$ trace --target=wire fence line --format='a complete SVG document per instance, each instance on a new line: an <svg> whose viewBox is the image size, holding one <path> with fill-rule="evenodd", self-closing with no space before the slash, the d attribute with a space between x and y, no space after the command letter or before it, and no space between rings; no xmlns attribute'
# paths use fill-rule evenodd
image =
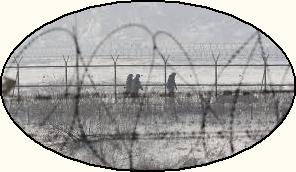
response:
<svg viewBox="0 0 296 172"><path fill-rule="evenodd" d="M240 44L231 43L225 44L205 43L193 44L190 46L181 43L176 40L174 36L167 32L159 31L153 34L146 26L135 24L127 24L112 31L98 44L92 55L80 54L80 48L77 41L76 33L65 29L55 28L40 35L42 36L53 31L60 31L69 34L73 39L76 46L76 53L79 57L75 65L69 65L69 55L66 55L67 61L63 55L65 65L20 65L21 60L24 58L23 51L27 49L27 45L14 57L16 65L5 66L8 69L17 69L17 74L16 78L17 82L18 96L19 98L20 87L65 87L66 93L68 92L68 87L81 86L92 86L96 87L105 86L110 86L114 87L114 97L117 98L117 87L125 85L117 83L117 69L121 67L150 67L151 69L154 67L160 67L164 69L163 74L165 78L163 84L142 84L145 86L164 86L165 94L166 92L167 67L190 67L194 74L196 80L195 84L177 84L180 86L208 86L215 87L215 94L217 95L219 85L220 86L259 86L264 87L264 91L267 91L267 86L271 87L276 86L284 87L285 86L294 86L290 83L284 84L284 82L278 84L268 83L266 82L268 67L285 67L290 68L290 64L268 64L267 61L266 54L271 55L265 52L269 47L263 43L260 34L256 32L250 36L248 40ZM118 60L119 56L131 58L131 56L140 56L136 54L122 54L118 53L115 60L114 55L108 54L96 54L97 50L104 48L102 45L107 39L115 33L130 27L134 27L145 30L152 38L154 47L161 59L157 60L163 60L163 64L155 64L154 62L150 64L118 64ZM19 82L20 78L19 69L34 69L37 68L65 68L65 84L41 84L20 85ZM263 67L263 72L262 83L238 83L240 84L232 83L218 83L218 80L223 72L227 67ZM189 64L170 64L167 62L170 56L176 56L177 54L166 56L164 54L159 48L160 45L157 44L156 37L162 34L171 38L181 50L181 54L186 57ZM88 69L90 68L113 68L114 80L113 84L102 84L94 82L91 78ZM196 74L197 75L193 67L214 67L215 78L213 84L203 83L198 83ZM264 64L249 64L249 62L244 64L233 64L232 61L245 53L249 53L251 47L253 47L251 51L252 56L256 55L262 58ZM68 79L68 68L84 68L81 84L77 85L69 84ZM207 55L212 57L214 61L214 64L193 64L192 61L195 58L188 52L194 52L196 55L198 47L201 50L199 54L203 54L203 58ZM236 50L232 53L226 64L219 64L217 59L214 57L218 52L218 56L227 50L227 45ZM113 61L113 64L92 64L91 61L96 57L101 57L106 56ZM92 84L83 84L85 76L91 80ZM153 55L149 55L140 55L146 58L155 60ZM85 57L91 57L87 63ZM218 68L222 67L222 71L220 71L218 75ZM33 42L39 37L36 37L29 42ZM285 73L282 80L284 81L284 79L288 73ZM255 44L251 45L252 40L255 40ZM257 49L257 44L261 45L259 49ZM62 57L60 56L52 56L55 57ZM192 49L188 49L189 46Z"/></svg>
<svg viewBox="0 0 296 172"><path fill-rule="evenodd" d="M216 96L219 90L218 87L229 87L238 86L238 83L218 83L218 68L221 67L223 68L228 67L261 67L265 70L268 69L264 66L273 67L285 67L290 68L290 65L286 64L227 64L229 65L221 64L217 64L218 60L213 64L190 64L192 65L184 64L169 64L164 61L164 64L117 64L117 60L112 63L114 64L106 65L105 64L99 65L94 64L86 65L79 65L82 69L83 67L92 68L113 68L114 78L114 84L103 84L99 83L87 84L82 84L81 87L114 87L114 97L117 98L117 88L126 86L125 85L118 83L116 73L117 75L117 69L121 67L128 67L132 68L137 67L159 67L164 69L163 76L165 78L164 83L156 84L157 83L152 84L148 84L144 83L143 86L149 87L154 86L158 87L163 86L166 94L166 83L167 67L210 67L214 69L215 74L213 83L184 84L177 84L177 86L188 87L194 86L199 87L214 87ZM68 68L76 68L76 65L69 65L69 56L66 61L64 58L64 65L19 65L19 63L14 66L6 66L6 68L13 69L17 69L17 77L16 75L17 83L16 87L17 89L17 97L20 97L20 88L35 88L40 87L38 88L47 87L65 87L66 93L67 95L69 87L77 87L77 84L72 84L68 81L69 75ZM65 83L57 84L29 84L23 85L19 84L20 76L19 78L20 73L19 69L45 69L48 68L58 68L66 70L64 74ZM265 83L241 83L240 86L251 87L257 86L258 87L281 87L288 86L290 87L295 85L291 83L283 83L277 84L269 83L263 82ZM287 76L287 73L283 74ZM266 71L263 72L266 73Z"/></svg>
<svg viewBox="0 0 296 172"><path fill-rule="evenodd" d="M72 84L67 84L69 85L63 84L51 84L35 85L31 85L27 84L29 85L19 85L19 87L66 87L66 86L71 87L75 87L78 85ZM215 86L215 84L179 84L176 86ZM83 84L82 87L87 86L85 87L98 86L116 86L113 84ZM294 86L294 84L290 83L292 84L267 84L267 86ZM263 85L259 83L257 84L240 84L240 86L261 86ZM142 86L163 86L166 84L142 84ZM238 84L217 84L217 86L238 86ZM127 86L124 84L115 84L118 86Z"/></svg>
<svg viewBox="0 0 296 172"><path fill-rule="evenodd" d="M23 66L7 66L4 68L63 68L66 66L64 65L27 65ZM212 64L202 64L184 65L179 65L175 64L175 65L168 64L167 67L173 66L174 67L186 67L190 66L205 67L216 67L214 66L222 67L227 65L221 64L216 64L218 65ZM140 65L134 64L131 65L127 64L120 65L122 64L120 64L115 65L118 67L164 67L165 65L156 64L152 65L146 64L148 65L142 64L138 64ZM260 64L230 64L226 66L239 67L243 66L258 67L264 67L264 65ZM111 64L109 65L87 65L89 66L83 65L79 65L79 67L90 67L88 68L97 67L114 67L113 63L111 66ZM290 67L290 65L286 64L268 64L267 66L271 67L272 66L283 66ZM68 68L74 68L77 66L73 65L67 65Z"/></svg>

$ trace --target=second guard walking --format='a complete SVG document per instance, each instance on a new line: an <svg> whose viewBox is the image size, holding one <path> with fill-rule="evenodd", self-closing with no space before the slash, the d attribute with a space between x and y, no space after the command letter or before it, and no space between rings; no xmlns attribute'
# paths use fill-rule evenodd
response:
<svg viewBox="0 0 296 172"><path fill-rule="evenodd" d="M175 94L175 90L177 90L177 88L175 80L176 73L174 72L170 74L168 79L166 87L168 88L169 96L174 96Z"/></svg>
<svg viewBox="0 0 296 172"><path fill-rule="evenodd" d="M139 89L143 90L140 80L140 74L136 74L136 77L132 80L131 91L131 96L134 97L138 97L139 95Z"/></svg>

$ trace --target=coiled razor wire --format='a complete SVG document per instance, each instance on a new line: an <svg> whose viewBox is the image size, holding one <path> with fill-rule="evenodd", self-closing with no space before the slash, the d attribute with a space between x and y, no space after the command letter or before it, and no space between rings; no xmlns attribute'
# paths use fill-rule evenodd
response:
<svg viewBox="0 0 296 172"><path fill-rule="evenodd" d="M112 166L112 164L105 158L105 154L103 150L103 143L97 150L93 145L94 142L102 141L112 135L107 135L98 140L90 139L86 134L84 130L79 111L79 104L81 97L81 90L86 78L90 81L94 90L98 91L88 69L96 55L98 51L104 44L108 40L115 34L124 30L135 28L145 31L151 40L152 46L152 57L150 62L150 66L146 83L150 83L153 66L155 63L156 56L165 57L157 42L158 36L163 35L171 39L177 46L185 57L190 66L191 71L197 84L199 83L197 74L192 64L192 59L183 46L173 35L165 31L157 31L154 33L147 27L145 25L132 23L124 25L115 29L106 35L95 47L89 59L85 59L81 53L77 33L74 28L73 31L63 28L53 28L40 33L23 46L14 57L16 63L20 63L23 57L24 52L29 49L36 40L50 33L61 32L69 36L72 40L75 51L76 68L75 75L76 76L75 81L70 80L71 83L76 81L76 92L74 96L74 110L67 135L63 135L63 141L60 145L59 151L63 151L70 142L70 139L73 138L73 133L77 125L80 135L79 141L85 144L86 146L99 161L101 165ZM229 132L229 142L231 154L232 153L236 152L233 144L233 125L237 103L243 79L248 68L249 63L253 57L256 50L259 45L266 70L265 77L268 76L271 82L270 72L267 65L267 57L262 43L261 32L255 32L231 55L226 64L219 73L217 79L219 79L228 66L232 63L252 40L256 37L256 40L249 54L246 64L243 69L239 83L237 88L236 88L229 115L230 117L228 132ZM121 140L128 153L129 165L131 170L135 168L133 160L135 155L133 151L135 142L143 137L137 133L137 130L143 109L145 97L140 97L138 102L139 106L136 116L134 125L130 133L126 136L120 132L119 126L116 126L116 131L118 135L116 139ZM191 88L193 92L197 94L200 97L202 110L202 120L198 137L193 136L183 137L185 138L192 137L197 139L196 145L201 139L206 159L207 157L206 131L205 131L208 112L212 114L218 122L220 122L219 118L210 103L212 101L211 96L212 89L205 95L195 89ZM55 112L59 104L57 102L39 125L43 127ZM108 118L112 121L116 121L103 99L100 103L106 112ZM172 66L167 66L172 69L185 84L188 84L187 80L182 75L178 75L178 71ZM146 134L145 139L154 139L159 136L153 134ZM278 113L278 106L279 102L277 99L274 106L276 111L275 113ZM80 63L81 62L84 69L82 74L79 73ZM287 68L281 81L284 82L286 76L289 68ZM275 92L271 87L270 89L274 98L275 98ZM205 51L202 44L200 47L203 55ZM148 93L148 87L145 87L144 94ZM165 139L167 134L165 134L159 137ZM192 153L192 149L189 149L188 155ZM129 140L129 145L124 141ZM176 135L176 133L172 134L170 135Z"/></svg>

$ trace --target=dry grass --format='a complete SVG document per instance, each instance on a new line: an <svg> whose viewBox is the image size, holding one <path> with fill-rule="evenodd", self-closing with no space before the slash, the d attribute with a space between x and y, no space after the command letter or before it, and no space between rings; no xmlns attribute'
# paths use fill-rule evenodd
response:
<svg viewBox="0 0 296 172"><path fill-rule="evenodd" d="M82 129L92 147L96 152L87 147L81 137L81 132L77 124L73 124L74 100L70 95L66 98L61 95L53 95L49 97L31 96L24 98L18 103L8 98L4 99L11 115L15 121L37 140L46 145L67 155L90 163L103 164L95 154L101 154L108 163L117 168L129 168L131 156L135 168L177 168L191 164L199 164L227 156L254 144L272 130L275 126L287 112L291 105L293 93L284 92L270 93L249 93L239 94L235 108L233 102L235 94L220 94L217 98L205 92L195 93L178 93L174 98L170 97L160 96L160 93L155 92L136 98L125 98L120 94L115 104L113 95L108 93L86 94L82 95L79 106L79 119L82 125ZM208 100L211 110L204 108L205 100ZM230 141L234 146L234 152L229 149ZM131 139L136 127L136 140ZM234 108L234 118L230 118ZM234 137L229 141L231 132ZM229 125L233 125L231 131L229 131ZM63 143L67 137L67 145ZM61 150L61 145L65 146ZM201 127L203 123L205 128Z"/></svg>

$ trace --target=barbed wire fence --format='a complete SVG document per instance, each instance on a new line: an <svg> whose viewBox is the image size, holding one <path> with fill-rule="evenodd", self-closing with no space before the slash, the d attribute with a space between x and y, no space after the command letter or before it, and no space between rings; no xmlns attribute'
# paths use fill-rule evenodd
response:
<svg viewBox="0 0 296 172"><path fill-rule="evenodd" d="M74 87L76 90L73 96L68 98L74 99L73 112L70 127L68 131L69 136L64 136L59 151L63 152L73 136L74 130L79 129L79 136L77 141L85 144L92 153L98 160L100 165L112 167L112 164L106 159L103 144L96 148L94 144L108 139L115 140L121 140L128 154L129 166L130 170L136 168L134 161L134 145L138 140L145 139L167 139L171 138L182 139L197 139L196 144L202 141L205 157L209 156L207 153L206 132L206 121L210 113L214 115L218 122L219 118L211 105L212 94L218 97L219 87L222 86L231 87L235 86L234 95L231 101L229 128L228 127L230 152L236 153L233 142L234 133L233 126L239 96L242 86L258 86L262 88L258 92L271 92L274 97L276 92L284 90L276 90L272 87L280 87L289 86L294 88L294 83L284 83L291 67L290 65L284 64L268 64L268 54L266 54L261 38L261 32L256 32L249 37L249 39L236 49L233 54L229 56L226 64L219 64L220 53L215 54L213 51L208 52L209 57L213 58L213 64L193 64L191 55L186 50L180 42L170 33L163 31L152 32L145 25L135 24L126 24L108 33L100 43L96 46L91 55L83 55L80 50L79 39L74 27L73 31L63 28L53 28L39 34L28 42L13 58L17 66L6 66L5 69L17 69L16 81L17 97L18 103L21 99L20 88L33 87L65 87L64 95L69 95L69 87ZM148 67L148 75L147 80L143 86L145 86L144 94L148 93L148 87L153 86L159 86L164 88L165 96L167 93L166 87L168 67L175 72L183 83L178 86L188 86L193 87L206 86L211 88L207 96L197 89L191 88L193 92L199 95L201 101L202 115L199 133L147 133L143 135L138 134L137 130L143 109L146 97L139 97L137 113L135 117L135 122L130 133L121 133L119 126L116 127L117 134L102 135L98 132L95 137L87 135L82 123L79 105L81 98L81 91L82 87L89 87L99 92L98 88L107 86L114 87L114 98L116 103L118 98L117 87L126 85L117 83L117 67L128 67L132 68L139 67ZM94 58L98 56L97 52L103 45L106 41L116 33L126 29L133 28L143 30L151 39L152 45L152 55L149 56L150 64L140 65L117 64L117 60L124 55L118 54L109 54L110 59L114 63L109 65L100 65L92 64ZM45 35L55 32L61 32L69 35L73 42L75 48L74 65L69 65L69 58L73 55L65 55L62 57L64 61L64 65L56 65L24 66L20 65L24 53L36 40ZM19 70L22 68L65 68L65 83L59 84L37 85L20 85L20 77ZM164 54L157 43L157 39L159 35L166 36L174 41L187 61L188 65L169 64L170 56ZM113 68L114 76L114 84L99 84L94 81L89 71L90 68ZM218 83L225 69L230 67L243 67L243 71L239 83L235 84ZM253 66L262 67L263 71L262 83L243 83L244 77L248 68ZM214 80L211 84L199 82L198 73L194 70L196 66L203 67L213 67L214 71ZM271 81L267 84L267 77L271 78L269 68L272 66L280 66L287 67L281 79L281 84L275 84ZM255 42L250 52L248 52L247 61L245 64L231 64L233 62L254 38ZM159 67L163 68L163 83L157 84L151 84L151 74L155 67ZM178 75L178 70L174 67L188 67L194 75L195 84L189 83L182 75ZM249 64L258 48L260 52L260 56L264 63L262 64ZM44 118L39 125L44 126L57 109L58 105L57 103ZM116 121L105 102L100 102L108 117L111 121ZM75 76L74 81L69 81L68 68L75 68ZM276 100L274 106L277 118L279 121L279 101ZM155 64L157 54L162 58L164 64ZM204 45L201 45L202 54L206 54ZM90 80L90 84L84 84L86 79ZM192 153L191 149L188 153L188 155ZM288 91L295 91L293 89Z"/></svg>
<svg viewBox="0 0 296 172"><path fill-rule="evenodd" d="M240 84L234 83L220 83L218 82L220 75L218 75L219 68L222 68L222 72L224 67L242 67L246 66L253 67L262 67L264 72L263 71L262 83L243 83L239 86L252 87L260 87L259 92L264 87L264 91L268 91L268 87L278 87L277 91L284 91L282 87L292 87L295 85L292 83L285 83L290 67L290 65L286 64L270 64L266 65L262 64L231 64L227 65L223 64L218 64L218 59L214 59L214 64L200 64L186 65L168 64L169 56L164 60L164 64L160 65L159 64L153 65L140 65L132 64L134 65L122 64L118 64L117 59L113 65L92 65L86 66L89 68L114 68L113 72L114 82L106 84L102 83L95 82L95 80L93 84L85 84L81 86L86 87L114 87L114 98L117 99L118 92L117 89L119 87L123 87L126 85L123 83L118 83L117 72L118 67L128 67L132 69L136 67L159 67L163 68L163 75L164 81L162 85L161 83L155 84L142 84L146 87L155 86L159 87L163 86L165 95L167 94L166 87L168 68L179 67L208 67L213 68L214 72L214 79L213 83L202 83L194 84L190 83L186 84L177 84L177 86L186 87L190 87L194 86L199 87L215 87L215 95L217 96L219 91L221 91L218 87L236 87ZM5 68L16 69L17 71L16 79L17 97L18 101L21 96L20 88L37 88L60 87L65 87L65 94L68 95L69 87L75 87L78 85L69 83L69 68L75 68L75 65L69 65L67 60L64 65L39 65L29 66L31 65L21 66L18 62L16 66L8 66ZM51 84L53 83L45 84L20 84L20 76L19 78L20 69L42 69L49 68L47 69L65 68L64 83L59 83ZM268 67L286 67L285 72L282 77L281 82L273 84L267 82L266 71ZM293 91L293 89L286 89L286 91ZM121 56L117 55L116 59ZM213 55L213 58L218 58ZM79 67L86 67L81 65ZM67 59L69 61L69 55ZM113 57L113 55L110 56Z"/></svg>

